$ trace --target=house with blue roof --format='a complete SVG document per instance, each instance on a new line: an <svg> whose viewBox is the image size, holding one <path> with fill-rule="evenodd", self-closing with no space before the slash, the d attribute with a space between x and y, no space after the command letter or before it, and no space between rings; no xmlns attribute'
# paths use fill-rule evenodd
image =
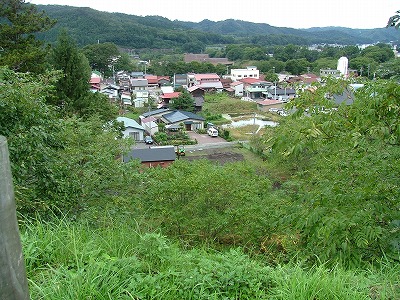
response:
<svg viewBox="0 0 400 300"><path fill-rule="evenodd" d="M117 121L119 122L123 122L125 129L126 130L122 131L124 138L130 137L134 139L136 141L142 141L144 140L145 130L143 126L139 124L134 120L126 117L117 117Z"/></svg>

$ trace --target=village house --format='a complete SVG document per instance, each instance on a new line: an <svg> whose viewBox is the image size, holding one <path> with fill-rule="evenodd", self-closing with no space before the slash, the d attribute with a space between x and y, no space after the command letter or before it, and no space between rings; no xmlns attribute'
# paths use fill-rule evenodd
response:
<svg viewBox="0 0 400 300"><path fill-rule="evenodd" d="M249 99L254 100L264 99L267 98L268 93L268 89L272 84L271 82L263 81L259 81L259 80L254 82L246 84L245 88L244 89L244 96Z"/></svg>
<svg viewBox="0 0 400 300"><path fill-rule="evenodd" d="M148 83L147 79L143 78L136 78L138 79L131 78L130 82L131 90L134 91L147 90L148 88Z"/></svg>
<svg viewBox="0 0 400 300"><path fill-rule="evenodd" d="M163 146L159 147L152 147L140 149L133 149L127 154L123 156L123 160L125 163L135 159L139 160L142 165L146 167L167 167L175 161L176 157L174 146Z"/></svg>
<svg viewBox="0 0 400 300"><path fill-rule="evenodd" d="M266 100L258 101L257 102L257 109L261 111L266 112L270 111L271 108L280 109L282 109L284 103L282 101L278 100L268 99L264 99Z"/></svg>
<svg viewBox="0 0 400 300"><path fill-rule="evenodd" d="M126 91L124 91L123 93L122 91L120 98L121 96L121 100L122 104L127 105L132 105L132 97L130 92Z"/></svg>
<svg viewBox="0 0 400 300"><path fill-rule="evenodd" d="M158 86L159 87L160 87L164 86L169 85L171 84L170 77L168 76L157 76Z"/></svg>
<svg viewBox="0 0 400 300"><path fill-rule="evenodd" d="M144 135L145 129L139 124L134 120L126 117L117 117L117 121L119 122L123 122L125 129L126 130L122 131L124 139L125 138L130 137L134 139L136 141L141 141L144 139Z"/></svg>
<svg viewBox="0 0 400 300"><path fill-rule="evenodd" d="M230 87L233 91L234 96L238 97L242 97L243 96L244 88L244 83L240 81L235 81L230 84Z"/></svg>
<svg viewBox="0 0 400 300"><path fill-rule="evenodd" d="M147 80L148 84L148 88L150 89L154 89L159 87L158 82L158 76L156 75L146 75L143 77Z"/></svg>
<svg viewBox="0 0 400 300"><path fill-rule="evenodd" d="M102 76L100 72L96 71L94 71L91 73L91 77L89 81L90 85L90 89L92 92L96 92L100 91L101 87Z"/></svg>
<svg viewBox="0 0 400 300"><path fill-rule="evenodd" d="M173 99L175 99L179 97L181 93L179 92L174 92L170 93L164 93L158 97L160 98L159 103L157 106L158 108L167 107L168 107L170 103L173 103Z"/></svg>
<svg viewBox="0 0 400 300"><path fill-rule="evenodd" d="M159 123L162 116L167 113L171 112L172 110L165 108L159 108L161 109L152 110L148 112L146 112L139 116L139 118L141 121L142 124L142 120L149 117L153 117L154 118L156 123Z"/></svg>
<svg viewBox="0 0 400 300"><path fill-rule="evenodd" d="M151 116L147 117L140 118L141 124L147 133L152 136L153 135L158 132L158 127L157 120L155 117Z"/></svg>
<svg viewBox="0 0 400 300"><path fill-rule="evenodd" d="M267 97L268 99L279 100L285 102L289 101L289 100L294 98L296 96L296 92L294 89L285 87L283 88L281 88L277 86L272 86L268 88L268 92Z"/></svg>
<svg viewBox="0 0 400 300"><path fill-rule="evenodd" d="M220 76L214 73L209 73L205 74L188 74L188 85L189 87L193 86L197 86L201 88L206 91L222 91L223 89L223 85L222 85Z"/></svg>
<svg viewBox="0 0 400 300"><path fill-rule="evenodd" d="M191 86L193 87L189 87L187 90L191 95L193 97L194 101L195 112L197 112L201 111L205 100L204 101L205 94L205 90L197 86Z"/></svg>
<svg viewBox="0 0 400 300"><path fill-rule="evenodd" d="M174 74L173 85L174 88L178 87L182 87L181 86L185 88L188 86L188 78L187 74Z"/></svg>
<svg viewBox="0 0 400 300"><path fill-rule="evenodd" d="M166 124L166 129L181 128L183 126L186 131L192 131L200 129L204 129L204 123L205 119L199 115L189 112L185 111L181 111L171 111L162 115L160 121Z"/></svg>
<svg viewBox="0 0 400 300"><path fill-rule="evenodd" d="M145 90L137 90L133 92L134 98L132 101L134 107L144 107L144 104L149 102L149 91Z"/></svg>

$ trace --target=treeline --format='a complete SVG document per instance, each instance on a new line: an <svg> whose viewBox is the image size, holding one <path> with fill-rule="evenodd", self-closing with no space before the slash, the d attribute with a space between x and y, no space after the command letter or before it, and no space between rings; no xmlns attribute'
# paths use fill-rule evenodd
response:
<svg viewBox="0 0 400 300"><path fill-rule="evenodd" d="M362 50L357 46L349 46L337 47L329 46L310 49L307 47L290 44L283 46L278 45L265 47L252 44L231 44L224 46L206 48L206 52L212 57L226 57L228 60L236 62L234 66L228 68L236 68L245 67L250 64L256 66L262 73L267 74L267 79L271 79L272 73L286 72L295 75L302 74L307 72L319 75L321 69L336 69L338 59L343 56L349 58L349 68L356 70L359 75L371 78L376 77L389 79L395 77L400 68L400 62L396 60L390 45L380 43L373 46L369 46ZM143 52L142 57L153 61L148 71L158 75L172 75L176 73L184 73L188 72L207 73L214 72L222 75L227 73L227 67L223 65L213 65L209 63L201 63L197 62L185 63L182 60L182 56L176 56L157 54L153 52Z"/></svg>

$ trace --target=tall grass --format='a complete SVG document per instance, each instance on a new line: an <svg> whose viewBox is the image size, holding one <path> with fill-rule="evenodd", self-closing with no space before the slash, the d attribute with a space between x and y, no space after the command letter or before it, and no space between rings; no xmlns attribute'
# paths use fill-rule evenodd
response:
<svg viewBox="0 0 400 300"><path fill-rule="evenodd" d="M141 233L134 220L116 221L104 226L93 228L86 223L78 222L73 223L65 219L50 222L38 221L27 223L22 227L23 246L32 299L166 299L399 299L399 266L387 265L380 270L372 269L360 272L345 271L339 268L331 270L321 266L306 270L298 264L273 267L267 266L258 258L250 258L239 248L218 252L205 248L196 248L189 250L184 250L158 233Z"/></svg>

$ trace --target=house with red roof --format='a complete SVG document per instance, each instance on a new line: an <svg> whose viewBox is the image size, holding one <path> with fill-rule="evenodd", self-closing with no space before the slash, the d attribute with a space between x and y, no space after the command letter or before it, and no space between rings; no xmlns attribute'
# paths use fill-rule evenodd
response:
<svg viewBox="0 0 400 300"><path fill-rule="evenodd" d="M145 75L144 78L147 79L147 85L149 89L153 89L158 87L158 76L156 75Z"/></svg>
<svg viewBox="0 0 400 300"><path fill-rule="evenodd" d="M158 107L159 108L164 107L168 107L171 102L172 104L173 100L179 97L181 93L179 92L172 92L170 93L164 93L161 95L160 96L160 101Z"/></svg>
<svg viewBox="0 0 400 300"><path fill-rule="evenodd" d="M169 76L157 76L158 85L159 87L167 85L170 85L171 84L171 80Z"/></svg>

